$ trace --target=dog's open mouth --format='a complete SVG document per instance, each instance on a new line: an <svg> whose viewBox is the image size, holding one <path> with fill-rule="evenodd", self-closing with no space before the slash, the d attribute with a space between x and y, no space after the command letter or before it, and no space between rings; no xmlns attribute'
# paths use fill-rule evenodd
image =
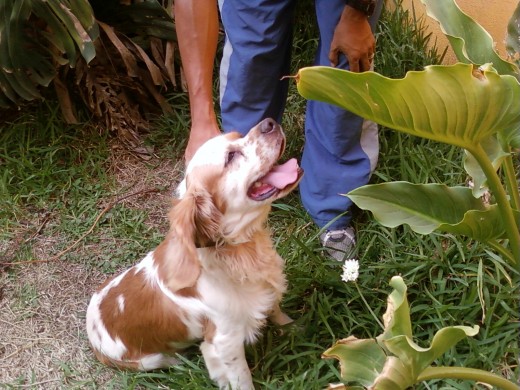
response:
<svg viewBox="0 0 520 390"><path fill-rule="evenodd" d="M248 195L252 200L259 201L265 200L277 194L282 190L298 181L298 180L302 173L302 171L296 159L292 158L282 165L274 165L266 175L255 181L248 191Z"/></svg>

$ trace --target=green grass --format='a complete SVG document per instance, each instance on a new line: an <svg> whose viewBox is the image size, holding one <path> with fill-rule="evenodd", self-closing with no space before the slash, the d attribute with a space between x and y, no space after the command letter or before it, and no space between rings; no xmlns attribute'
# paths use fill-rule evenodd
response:
<svg viewBox="0 0 520 390"><path fill-rule="evenodd" d="M338 265L326 260L317 240L318 231L300 205L298 194L294 193L274 207L270 220L279 252L285 260L289 286L282 307L296 322L283 329L268 325L258 343L247 347L247 356L257 387L264 389L323 389L330 382L339 382L339 371L335 361L321 359L321 353L339 339L352 335L361 338L374 337L381 333L381 318L386 309L386 298L391 289L387 284L392 276L401 274L407 284L414 334L424 347L436 331L445 326L478 324L482 328L476 337L464 340L438 360L437 364L480 368L514 378L519 376L518 353L519 316L518 311L518 274L484 246L464 238L434 233L427 236L416 235L408 227L383 228L367 213L354 211L361 268L357 285L342 283ZM109 169L110 144L108 139L89 126L66 126L60 121L55 103L33 104L13 122L5 125L0 134L0 241L7 249L3 257L11 261L26 260L34 249L34 235L57 239L52 255L88 230L108 200L133 190L119 187ZM119 203L100 219L98 227L64 258L109 274L136 261L161 241L166 221L149 224L147 211ZM452 185L464 184L466 177L461 166L462 152L456 148L382 129L380 162L372 181L406 180L417 183L442 182ZM426 35L402 13L384 15L378 36L377 71L392 77L402 77L407 70L418 69L437 60L433 52L424 50ZM151 373L132 373L113 371L103 389L201 389L212 388L200 354L194 347L186 353L178 367ZM168 97L176 109L174 116L158 119L145 142L154 147L160 161L181 159L190 123L186 95L177 93ZM303 140L303 123L305 103L292 84L283 125L288 135L287 157L300 157ZM311 64L316 37L311 12L298 19L293 65L294 69ZM91 367L87 376L66 361L59 364L63 379L61 388L96 389L98 374L108 371L92 358ZM483 387L457 381L432 381L416 387L420 389L470 389ZM19 287L20 305L38 305L38 292L28 283ZM153 176L157 160L141 163ZM20 383L37 382L29 370ZM10 277L15 278L23 265L9 268ZM310 5L305 1L299 11Z"/></svg>

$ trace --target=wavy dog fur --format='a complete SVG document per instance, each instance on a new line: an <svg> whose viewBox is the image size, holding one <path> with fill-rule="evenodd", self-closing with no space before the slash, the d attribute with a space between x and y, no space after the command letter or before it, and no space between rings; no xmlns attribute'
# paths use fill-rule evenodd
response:
<svg viewBox="0 0 520 390"><path fill-rule="evenodd" d="M170 230L163 242L139 263L103 284L93 296L87 310L87 334L96 356L101 362L115 367L139 370L150 370L175 364L174 354L195 341L202 340L200 347L211 378L217 382L220 388L253 389L252 379L244 354L244 342L254 342L268 317L278 324L285 324L291 321L279 308L279 303L286 288L283 261L275 250L266 223L271 203L287 194L296 187L302 175L300 167L285 168L281 182L268 179L277 168L276 163L285 146L285 137L281 128L275 121L268 119L255 126L245 137L232 133L216 137L203 145L195 155L187 168L185 177L178 187L178 195L169 214Z"/></svg>

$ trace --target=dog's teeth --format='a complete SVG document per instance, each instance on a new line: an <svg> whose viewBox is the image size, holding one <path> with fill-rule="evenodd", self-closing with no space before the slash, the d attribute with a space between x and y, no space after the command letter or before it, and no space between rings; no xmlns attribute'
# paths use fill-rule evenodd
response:
<svg viewBox="0 0 520 390"><path fill-rule="evenodd" d="M262 184L259 182L255 182L254 185L255 188L257 188L261 186Z"/></svg>

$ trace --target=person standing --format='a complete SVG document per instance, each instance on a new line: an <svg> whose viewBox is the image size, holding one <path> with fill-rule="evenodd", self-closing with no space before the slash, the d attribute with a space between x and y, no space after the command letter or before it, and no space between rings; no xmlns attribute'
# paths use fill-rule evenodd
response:
<svg viewBox="0 0 520 390"><path fill-rule="evenodd" d="M288 80L282 78L290 73L294 0L219 0L220 14L226 37L220 68L220 99L223 131L238 131L243 134L263 119L269 117L281 122L288 90ZM324 230L320 237L321 242L331 257L340 261L350 258L355 244L355 233L351 225L351 214L346 212L353 204L344 194L367 183L377 160L378 149L377 128L375 124L333 105L316 101L308 101L306 112L304 149L301 164L305 174L300 184L300 193L303 206L317 225ZM382 7L382 0L314 0L319 33L319 42L314 64L332 66L357 72L371 70L376 43L373 32ZM203 67L202 61L193 58L196 47L203 53L204 29L213 22L201 20L202 7L210 18L217 14L215 1L201 1L175 0L178 41L184 68L191 68L191 73L212 72L213 67ZM213 112L192 118L192 125L185 157L187 161L209 133L208 138L218 133L214 127L201 129L197 123L216 123ZM190 80L185 70L193 115L199 115L195 107L201 106L200 100L208 100L207 94L196 90L201 78ZM189 4L197 17L177 21ZM206 41L216 42L216 34ZM214 51L208 54L214 60Z"/></svg>

